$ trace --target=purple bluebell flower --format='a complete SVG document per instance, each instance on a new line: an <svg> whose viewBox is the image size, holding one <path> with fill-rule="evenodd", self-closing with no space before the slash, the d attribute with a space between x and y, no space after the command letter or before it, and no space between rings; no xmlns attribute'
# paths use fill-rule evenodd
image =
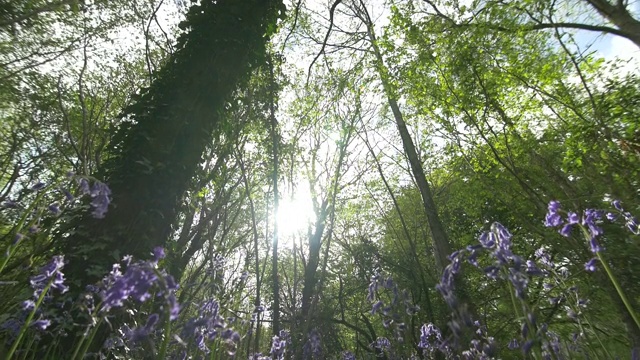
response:
<svg viewBox="0 0 640 360"><path fill-rule="evenodd" d="M32 326L40 330L45 330L51 325L51 321L47 319L42 319L31 322L31 326Z"/></svg>
<svg viewBox="0 0 640 360"><path fill-rule="evenodd" d="M536 250L534 254L536 258L540 261L540 263L548 268L553 268L554 264L551 260L551 258L545 248L540 248Z"/></svg>
<svg viewBox="0 0 640 360"><path fill-rule="evenodd" d="M356 360L356 358L354 354L352 352L348 351L344 351L341 353L342 359L343 360Z"/></svg>
<svg viewBox="0 0 640 360"><path fill-rule="evenodd" d="M89 193L92 199L91 204L93 209L92 213L94 217L99 219L103 218L108 210L108 207L111 201L111 191L106 184L98 181L95 181Z"/></svg>
<svg viewBox="0 0 640 360"><path fill-rule="evenodd" d="M484 271L486 276L494 280L498 278L499 272L499 268L495 266L492 265L485 268Z"/></svg>
<svg viewBox="0 0 640 360"><path fill-rule="evenodd" d="M38 275L31 277L30 280L31 287L35 290L34 297L38 299L41 293L47 285L51 282L50 289L54 289L64 293L68 291L68 287L64 284L64 274L60 271L64 266L64 256L60 255L53 257L52 261L43 267L41 269Z"/></svg>
<svg viewBox="0 0 640 360"><path fill-rule="evenodd" d="M489 232L484 232L478 239L482 246L486 248L492 248L495 246L496 240L495 236L493 233Z"/></svg>
<svg viewBox="0 0 640 360"><path fill-rule="evenodd" d="M440 330L435 326L431 323L424 324L421 328L420 343L419 341L418 347L427 350L433 350L439 348L442 341L442 336Z"/></svg>
<svg viewBox="0 0 640 360"><path fill-rule="evenodd" d="M372 275L368 289L367 301L372 302L375 298L376 294L375 294L378 288L380 278L380 274L377 272L373 275Z"/></svg>
<svg viewBox="0 0 640 360"><path fill-rule="evenodd" d="M568 212L567 216L567 220L569 224L577 224L580 222L580 218L578 214L574 212Z"/></svg>
<svg viewBox="0 0 640 360"><path fill-rule="evenodd" d="M80 178L78 181L79 188L82 195L90 195L91 191L89 181L85 178Z"/></svg>
<svg viewBox="0 0 640 360"><path fill-rule="evenodd" d="M510 350L514 350L518 348L519 348L519 344L517 340L517 339L514 338L509 342L508 347Z"/></svg>
<svg viewBox="0 0 640 360"><path fill-rule="evenodd" d="M303 348L303 352L304 358L321 358L322 352L321 341L321 337L319 332L314 328L308 335L308 339Z"/></svg>
<svg viewBox="0 0 640 360"><path fill-rule="evenodd" d="M245 281L249 276L249 272L247 271L243 271L240 278L240 281Z"/></svg>
<svg viewBox="0 0 640 360"><path fill-rule="evenodd" d="M490 337L486 340L488 341L483 345L482 350L482 354L489 358L494 358L497 354L497 347L493 338L494 337Z"/></svg>
<svg viewBox="0 0 640 360"><path fill-rule="evenodd" d="M598 260L597 258L593 258L586 263L585 264L585 270L591 272L593 272L597 270L596 264Z"/></svg>
<svg viewBox="0 0 640 360"><path fill-rule="evenodd" d="M523 344L522 349L523 353L525 354L529 354L534 344L534 341L532 340L528 340Z"/></svg>
<svg viewBox="0 0 640 360"><path fill-rule="evenodd" d="M510 267L508 277L510 281L513 285L515 290L515 295L520 299L524 299L526 296L526 290L528 283L528 277L521 273L522 272L517 271Z"/></svg>
<svg viewBox="0 0 640 360"><path fill-rule="evenodd" d="M157 262L162 259L164 259L166 255L163 247L158 246L153 249L153 259L156 263Z"/></svg>
<svg viewBox="0 0 640 360"><path fill-rule="evenodd" d="M42 182L37 182L39 183L34 184L30 189L34 191L38 191L44 189L46 185Z"/></svg>
<svg viewBox="0 0 640 360"><path fill-rule="evenodd" d="M639 232L639 227L637 219L631 216L627 216L629 217L626 217L626 226L628 230L632 233L637 235Z"/></svg>
<svg viewBox="0 0 640 360"><path fill-rule="evenodd" d="M545 226L550 227L557 227L563 223L562 219L558 212L560 208L560 203L557 201L550 201L548 207L548 211L545 217L545 223L544 221Z"/></svg>
<svg viewBox="0 0 640 360"><path fill-rule="evenodd" d="M526 263L527 268L526 269L527 274L534 276L541 276L545 274L540 270L534 260L527 260Z"/></svg>
<svg viewBox="0 0 640 360"><path fill-rule="evenodd" d="M617 210L622 212L623 211L624 211L621 205L621 201L619 200L614 200L612 203L612 204Z"/></svg>
<svg viewBox="0 0 640 360"><path fill-rule="evenodd" d="M60 208L58 203L57 202L48 206L48 210L55 215L59 215L61 212Z"/></svg>
<svg viewBox="0 0 640 360"><path fill-rule="evenodd" d="M378 337L375 342L374 341L371 345L372 348L376 348L381 350L383 351L388 349L392 346L391 345L390 341L385 337Z"/></svg>
<svg viewBox="0 0 640 360"><path fill-rule="evenodd" d="M74 196L67 190L63 188L60 188L60 190L63 194L67 200L68 202L72 202L74 200Z"/></svg>
<svg viewBox="0 0 640 360"><path fill-rule="evenodd" d="M383 307L384 303L380 300L377 301L377 302L373 304L371 312L371 314L375 314Z"/></svg>
<svg viewBox="0 0 640 360"><path fill-rule="evenodd" d="M602 249L599 244L595 236L592 236L589 241L590 246L591 250L593 253L597 253L601 251Z"/></svg>
<svg viewBox="0 0 640 360"><path fill-rule="evenodd" d="M36 304L34 300L29 299L24 301L23 300L22 307L25 310L32 310L34 309Z"/></svg>
<svg viewBox="0 0 640 360"><path fill-rule="evenodd" d="M272 339L272 345L270 350L270 354L272 358L280 360L284 359L285 354L286 350L286 341L280 339L280 337L274 335Z"/></svg>
<svg viewBox="0 0 640 360"><path fill-rule="evenodd" d="M560 215L556 213L551 213L553 214L548 214L546 215L544 224L548 227L556 227L562 224L563 223L562 219Z"/></svg>
<svg viewBox="0 0 640 360"><path fill-rule="evenodd" d="M6 321L1 324L0 325L0 329L4 330L9 336L9 337L13 338L17 337L18 334L24 322L12 317L13 318L10 318Z"/></svg>
<svg viewBox="0 0 640 360"><path fill-rule="evenodd" d="M560 234L565 237L569 237L571 233L573 226L573 224L565 224L559 231Z"/></svg>
<svg viewBox="0 0 640 360"><path fill-rule="evenodd" d="M103 280L104 290L102 293L103 302L102 311L109 311L111 308L123 306L125 301L132 299L142 303L151 297L151 289L155 286L159 286L160 290L155 293L159 296L163 296L170 312L170 320L176 319L180 308L175 297L175 291L178 287L174 280L170 275L164 274L158 278L156 267L158 262L152 261L147 262L141 262L129 263L124 274L121 272L119 264L114 264L111 273Z"/></svg>

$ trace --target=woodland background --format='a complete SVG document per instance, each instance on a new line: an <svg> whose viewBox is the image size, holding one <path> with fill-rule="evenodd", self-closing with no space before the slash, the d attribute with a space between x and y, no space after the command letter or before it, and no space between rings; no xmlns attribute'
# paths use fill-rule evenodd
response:
<svg viewBox="0 0 640 360"><path fill-rule="evenodd" d="M45 332L27 326L15 358L59 358L76 345L82 357L129 358L179 357L200 358L268 356L274 334L287 345L285 356L271 350L272 358L430 358L459 356L472 343L468 358L631 358L632 348L640 349L640 325L637 321L640 297L640 240L634 214L640 212L640 83L636 60L603 54L601 44L622 39L631 53L640 45L639 5L625 0L484 0L298 1L40 0L0 0L0 221L0 245L4 255L0 276L0 322L24 319L20 303L31 296L30 278L55 255L64 255L66 294L56 294L64 304L34 315L52 320ZM86 348L77 341L89 332L69 308L127 254L144 261L158 245L167 253L154 259L180 286L175 292L181 311L172 321L177 329L204 309L199 305L213 299L239 338L213 335L192 347L187 337L175 340L162 325L137 340L118 329L119 323L142 329L159 305L131 300L94 329L98 340ZM496 281L487 276L491 255L481 255L479 270L467 261L457 278L456 293L481 327L456 333L458 312L437 289L453 251L479 245L478 237L498 221L513 234L509 267L519 268L518 261L549 259L542 274L528 273L524 292L515 303L508 271ZM592 230L583 209L615 210L612 201L621 200L617 223L598 216L600 259L594 272L584 265L596 255L579 230L568 234L543 225L553 199L581 216L578 226ZM440 351L426 346L423 324L436 324L452 349ZM0 332L7 355L16 333L5 325ZM111 348L101 345L113 334L123 342ZM524 325L544 329L532 335L523 330ZM99 205L108 207L100 220L95 218ZM83 190L83 179L95 188ZM535 350L524 349L530 338Z"/></svg>

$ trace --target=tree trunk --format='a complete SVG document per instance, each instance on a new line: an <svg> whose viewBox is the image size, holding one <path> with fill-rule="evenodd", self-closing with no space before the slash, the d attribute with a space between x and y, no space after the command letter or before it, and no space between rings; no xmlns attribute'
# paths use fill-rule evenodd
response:
<svg viewBox="0 0 640 360"><path fill-rule="evenodd" d="M279 204L278 179L279 169L279 155L278 151L279 143L278 123L275 114L275 106L276 98L275 94L276 88L273 67L273 61L270 56L269 60L270 84L270 91L271 95L270 104L270 136L272 141L273 169L272 179L273 183L274 211L274 223L272 248L272 262L273 308L272 307L273 317L272 329L274 335L279 335L280 327L280 306L278 270L278 222L277 215Z"/></svg>
<svg viewBox="0 0 640 360"><path fill-rule="evenodd" d="M165 246L172 232L184 193L189 187L193 174L201 164L203 151L211 142L212 132L218 122L233 91L246 81L253 67L264 60L266 37L273 29L279 13L284 8L280 0L253 0L241 1L225 0L209 1L192 7L185 23L190 30L179 38L176 53L159 72L154 82L124 112L125 123L110 144L112 154L98 174L111 188L113 200L105 219L94 219L88 214L77 220L61 244L70 264L64 268L72 284L72 292L77 293L87 284L96 282L107 272L111 264L128 253L137 258L146 258L155 246Z"/></svg>
<svg viewBox="0 0 640 360"><path fill-rule="evenodd" d="M421 161L418 156L416 149L401 112L398 105L397 100L388 77L388 72L386 68L379 48L372 24L369 20L366 25L372 47L376 60L376 66L390 107L394 116L394 119L402 141L404 151L409 161L412 173L421 195L434 246L434 254L436 265L439 271L442 272L449 262L448 255L452 253L452 248L447 235L439 218L430 186L426 178Z"/></svg>
<svg viewBox="0 0 640 360"><path fill-rule="evenodd" d="M622 0L620 0L614 5L605 0L584 0L599 12L604 17L616 26L622 32L624 37L634 42L640 48L640 22L628 11L627 7Z"/></svg>

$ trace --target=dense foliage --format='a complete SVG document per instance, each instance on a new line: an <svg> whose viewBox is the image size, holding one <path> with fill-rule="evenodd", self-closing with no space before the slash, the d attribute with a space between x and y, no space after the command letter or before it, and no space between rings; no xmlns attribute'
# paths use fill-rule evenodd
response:
<svg viewBox="0 0 640 360"><path fill-rule="evenodd" d="M640 41L640 26L631 3L601 0L549 1L389 1L339 0L326 4L309 1L223 0L163 1L0 0L0 339L0 358L7 359L375 359L637 359L640 355L640 211L640 81L636 60L601 52L622 39L635 51Z"/></svg>

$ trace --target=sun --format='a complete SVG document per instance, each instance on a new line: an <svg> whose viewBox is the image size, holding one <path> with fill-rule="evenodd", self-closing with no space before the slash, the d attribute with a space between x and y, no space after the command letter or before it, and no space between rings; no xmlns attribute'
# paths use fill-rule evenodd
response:
<svg viewBox="0 0 640 360"><path fill-rule="evenodd" d="M315 220L315 215L313 208L310 194L308 192L300 191L295 193L293 197L289 197L285 198L280 201L276 217L278 228L279 242L283 247L292 248L294 240L298 237L306 236L309 227Z"/></svg>

